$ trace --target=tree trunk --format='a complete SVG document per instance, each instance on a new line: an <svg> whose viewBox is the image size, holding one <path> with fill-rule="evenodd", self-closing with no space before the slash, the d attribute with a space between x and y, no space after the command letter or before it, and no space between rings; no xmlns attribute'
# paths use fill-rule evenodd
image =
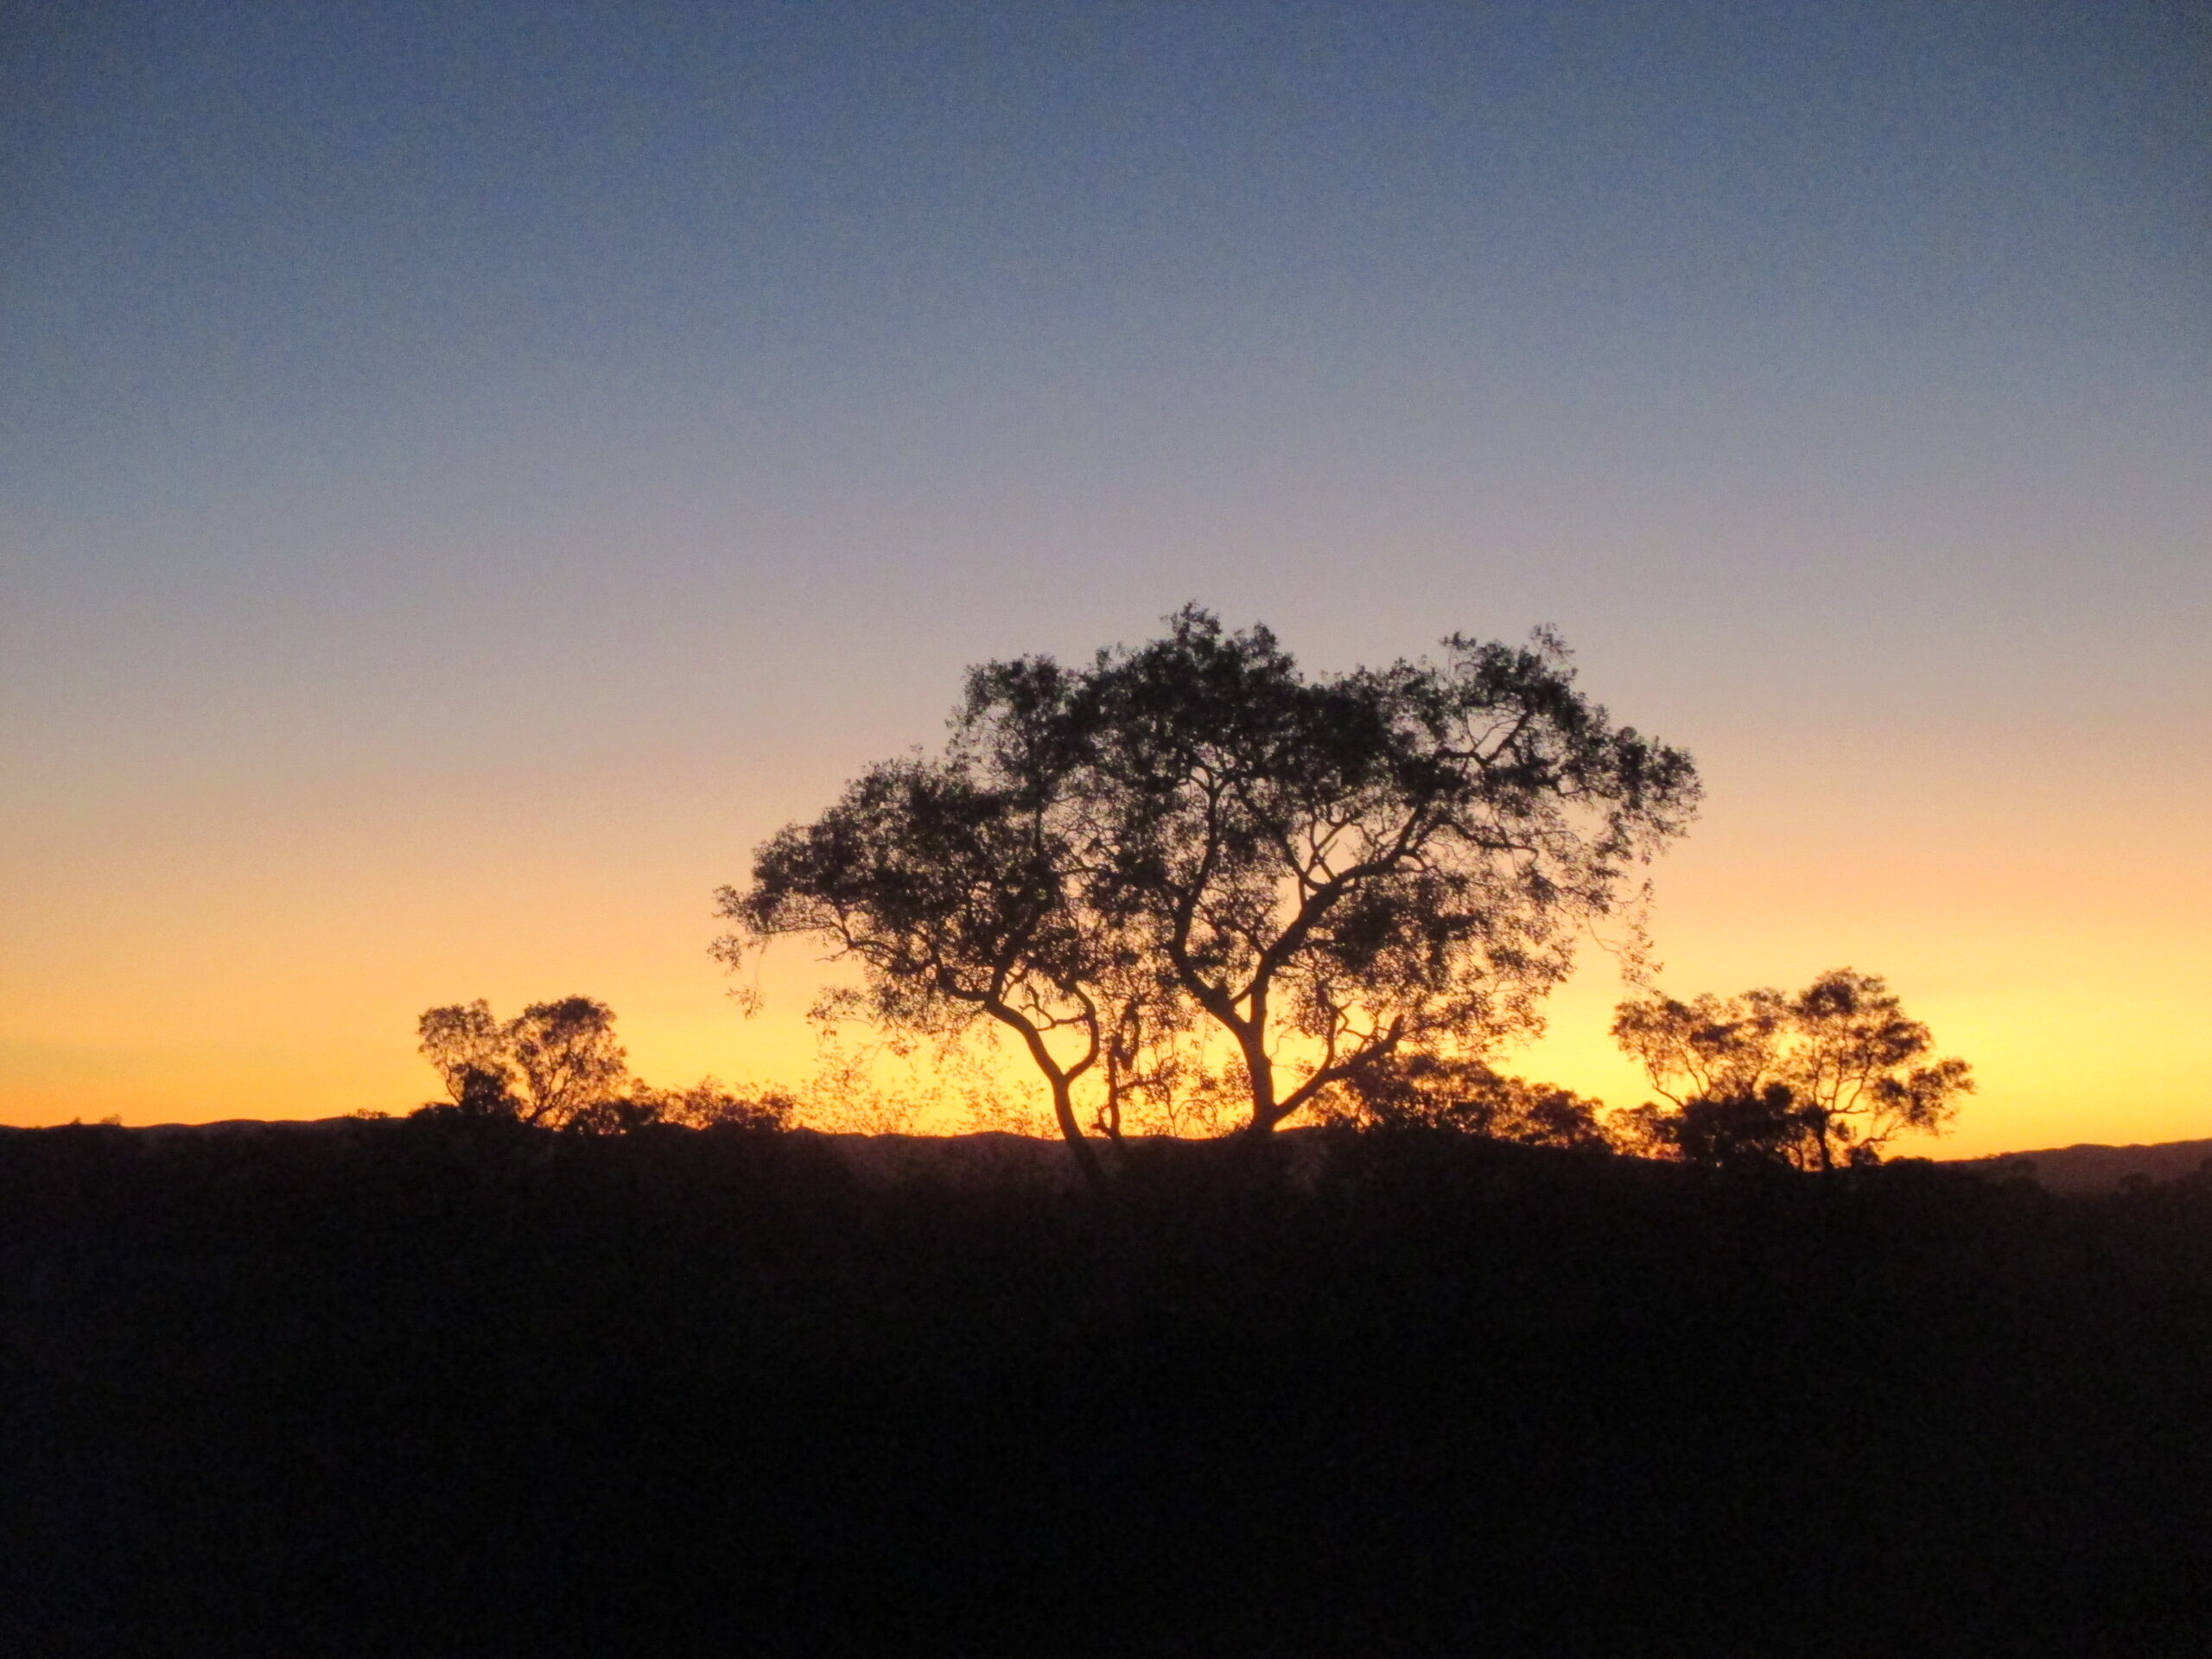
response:
<svg viewBox="0 0 2212 1659"><path fill-rule="evenodd" d="M1054 1074L1050 1077L1055 1117L1088 1187L1095 1193L1105 1190L1106 1174L1095 1150L1083 1134L1073 1107L1071 1081L1065 1075Z"/></svg>
<svg viewBox="0 0 2212 1659"><path fill-rule="evenodd" d="M995 1001L984 1004L987 1014L1018 1033L1051 1088L1055 1120L1088 1186L1095 1194L1105 1191L1107 1175L1093 1148L1083 1134L1072 1104L1072 1083L1091 1062L1087 1058L1071 1070L1063 1068L1052 1055L1038 1027L1001 1002ZM1095 1036L1090 1058L1096 1057Z"/></svg>

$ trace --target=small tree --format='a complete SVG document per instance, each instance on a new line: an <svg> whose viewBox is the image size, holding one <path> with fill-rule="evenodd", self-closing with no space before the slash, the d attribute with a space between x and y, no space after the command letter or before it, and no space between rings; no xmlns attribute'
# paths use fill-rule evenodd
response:
<svg viewBox="0 0 2212 1659"><path fill-rule="evenodd" d="M1602 1103L1563 1089L1502 1074L1478 1060L1441 1060L1418 1054L1361 1069L1348 1078L1336 1116L1362 1128L1386 1129L1407 1128L1450 1130L1481 1138L1573 1150L1600 1151L1612 1145L1599 1116Z"/></svg>
<svg viewBox="0 0 2212 1659"><path fill-rule="evenodd" d="M626 1051L615 1042L613 1010L588 996L573 995L553 1001L528 1005L506 1029L513 1066L521 1077L524 1122L563 1127L579 1113L617 1091L627 1076Z"/></svg>
<svg viewBox="0 0 2212 1659"><path fill-rule="evenodd" d="M1623 1050L1643 1066L1656 1090L1678 1107L1689 1098L1753 1097L1783 1064L1783 1046L1790 1019L1788 999L1777 990L1756 989L1726 1000L1707 993L1685 1002L1655 994L1618 1004L1611 1033Z"/></svg>
<svg viewBox="0 0 2212 1659"><path fill-rule="evenodd" d="M1814 1125L1787 1084L1775 1083L1754 1091L1694 1096L1666 1111L1649 1103L1616 1116L1615 1138L1627 1149L1643 1155L1677 1160L1708 1166L1737 1169L1804 1165Z"/></svg>
<svg viewBox="0 0 2212 1659"><path fill-rule="evenodd" d="M443 1079L454 1106L467 1115L508 1116L526 1123L561 1128L616 1095L627 1076L625 1051L615 1042L612 1008L587 996L574 995L556 1001L528 1005L512 1021L498 1021L485 1001L430 1008L417 1020L421 1050Z"/></svg>
<svg viewBox="0 0 2212 1659"><path fill-rule="evenodd" d="M428 1009L418 1019L419 1049L438 1073L454 1105L467 1112L483 1113L497 1110L494 1102L505 1101L512 1112L514 1073L505 1027L493 1017L487 1003L480 999L467 1005L452 1005Z"/></svg>
<svg viewBox="0 0 2212 1659"><path fill-rule="evenodd" d="M795 1120L798 1103L789 1093L772 1088L748 1094L734 1093L710 1077L684 1090L664 1091L662 1121L696 1129L726 1128L762 1131L790 1129Z"/></svg>
<svg viewBox="0 0 2212 1659"><path fill-rule="evenodd" d="M1847 969L1829 970L1795 996L1764 988L1725 1000L1707 994L1687 1002L1655 994L1620 1004L1611 1029L1615 1039L1675 1109L1644 1109L1640 1120L1647 1139L1702 1161L1726 1161L1716 1149L1733 1140L1746 1157L1756 1142L1806 1169L1878 1161L1888 1142L1906 1133L1940 1134L1974 1084L1967 1061L1932 1058L1933 1036L1925 1025L1910 1019L1883 979Z"/></svg>
<svg viewBox="0 0 2212 1659"><path fill-rule="evenodd" d="M565 1127L587 1135L629 1134L657 1124L693 1129L727 1128L750 1130L782 1130L791 1127L797 1104L789 1096L773 1090L753 1095L736 1094L710 1077L684 1090L660 1089L634 1079L623 1092L605 1096L576 1113Z"/></svg>

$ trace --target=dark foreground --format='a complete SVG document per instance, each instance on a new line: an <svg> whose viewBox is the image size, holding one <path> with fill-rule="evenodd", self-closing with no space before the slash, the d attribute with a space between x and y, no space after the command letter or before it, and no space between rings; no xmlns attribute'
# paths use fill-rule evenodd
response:
<svg viewBox="0 0 2212 1659"><path fill-rule="evenodd" d="M0 1652L322 1654L1011 1652L1046 1655L2188 1651L2212 1645L2212 1183L2197 1179L2088 1202L1916 1165L1829 1179L1746 1179L1465 1143L1361 1142L1303 1189L1200 1147L1136 1171L1125 1201L1100 1209L1036 1186L861 1185L812 1138L675 1131L595 1142L405 1121L162 1141L92 1128L0 1136Z"/></svg>

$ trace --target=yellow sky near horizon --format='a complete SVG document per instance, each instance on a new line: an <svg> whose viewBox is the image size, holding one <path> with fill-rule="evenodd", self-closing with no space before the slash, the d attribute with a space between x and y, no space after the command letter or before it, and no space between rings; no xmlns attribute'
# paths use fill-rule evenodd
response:
<svg viewBox="0 0 2212 1659"><path fill-rule="evenodd" d="M120 816L14 849L29 877L3 900L10 948L0 975L0 1122L27 1125L117 1116L131 1124L406 1109L437 1091L413 1047L413 1018L425 1006L485 995L499 1009L581 990L612 1003L637 1072L657 1082L802 1083L816 1059L801 1013L823 973L802 944L780 945L764 972L768 1011L747 1020L726 996L729 981L708 957L713 886L742 874L747 849L775 823L763 813L666 812L635 801L576 816L512 809L472 816L339 798L277 825L209 810L199 819ZM1679 994L1802 985L1829 966L1880 973L1980 1081L1949 1136L1900 1148L1946 1158L2088 1141L2143 1142L2212 1136L2212 966L2204 946L2212 882L2181 835L2200 803L2166 779L2087 823L2075 803L2006 777L2001 797L1945 786L1904 765L1834 747L1789 755L1746 751L1708 762L1705 819L1659 863L1652 933L1666 988ZM1620 988L1611 960L1586 949L1582 970L1552 1001L1548 1035L1501 1064L1623 1106L1645 1096L1641 1078L1611 1046L1605 1029Z"/></svg>

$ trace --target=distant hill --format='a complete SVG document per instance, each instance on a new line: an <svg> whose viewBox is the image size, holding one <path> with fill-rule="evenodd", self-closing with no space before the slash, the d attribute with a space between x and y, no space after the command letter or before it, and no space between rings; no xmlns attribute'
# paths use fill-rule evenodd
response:
<svg viewBox="0 0 2212 1659"><path fill-rule="evenodd" d="M1038 1137L992 1130L949 1135L849 1133L801 1128L790 1132L797 1137L824 1145L852 1172L871 1185L894 1185L921 1179L973 1189L1012 1185L1075 1191L1082 1179L1066 1143L1056 1135ZM353 1116L315 1119L229 1119L196 1124L164 1124L135 1127L126 1133L149 1141L245 1140L269 1135L289 1141L340 1140L362 1134L365 1121ZM1294 1166L1310 1172L1321 1133L1307 1127L1278 1131L1276 1146L1292 1154ZM1135 1145L1152 1146L1160 1137L1130 1136Z"/></svg>
<svg viewBox="0 0 2212 1659"><path fill-rule="evenodd" d="M871 1184L897 1184L922 1177L969 1187L1011 1184L1073 1190L1080 1182L1066 1147L1059 1139L988 1132L948 1135L849 1134L800 1129L795 1133L828 1144L845 1165ZM2141 1145L2113 1146L2094 1143L1940 1161L1947 1167L1995 1177L2025 1176L2056 1194L2089 1195L2115 1191L2132 1176L2167 1182L2191 1174L2212 1159L2212 1138ZM288 1137L340 1137L358 1131L361 1120L343 1117L310 1120L227 1120L207 1123L145 1126L131 1132L154 1141L276 1135ZM1278 1146L1295 1149L1293 1164L1310 1174L1320 1133L1307 1128L1279 1131Z"/></svg>
<svg viewBox="0 0 2212 1659"><path fill-rule="evenodd" d="M2139 1175L2155 1181L2170 1181L2190 1174L2212 1159L2212 1138L2141 1145L2113 1146L2090 1143L1955 1161L1955 1167L1997 1175L2024 1174L2054 1193L2088 1194L2114 1191L2128 1178Z"/></svg>

